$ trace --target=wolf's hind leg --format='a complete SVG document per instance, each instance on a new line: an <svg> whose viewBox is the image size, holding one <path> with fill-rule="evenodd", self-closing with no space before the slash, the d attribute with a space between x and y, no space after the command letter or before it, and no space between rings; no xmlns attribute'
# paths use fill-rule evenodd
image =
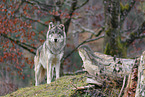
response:
<svg viewBox="0 0 145 97"><path fill-rule="evenodd" d="M40 67L40 63L39 65L35 65L35 86L38 86L39 85L38 78L40 70L39 71Z"/></svg>
<svg viewBox="0 0 145 97"><path fill-rule="evenodd" d="M52 75L51 79L53 79L54 72L55 64L54 66L53 64L52 68L51 72L52 70Z"/></svg>
<svg viewBox="0 0 145 97"><path fill-rule="evenodd" d="M36 87L39 83L38 82L38 77L40 66L39 60L39 56L35 56L34 58L34 62L35 68L34 67L35 75L35 85Z"/></svg>
<svg viewBox="0 0 145 97"><path fill-rule="evenodd" d="M38 86L43 80L45 76L46 71L41 64L38 64L35 68L35 86Z"/></svg>
<svg viewBox="0 0 145 97"><path fill-rule="evenodd" d="M42 65L41 65L39 69L38 80L38 84L42 82L44 79L46 71L46 69L44 69Z"/></svg>

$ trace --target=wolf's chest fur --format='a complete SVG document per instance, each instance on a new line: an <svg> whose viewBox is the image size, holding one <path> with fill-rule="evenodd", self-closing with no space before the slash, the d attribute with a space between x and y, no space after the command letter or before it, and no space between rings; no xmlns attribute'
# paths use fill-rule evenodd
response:
<svg viewBox="0 0 145 97"><path fill-rule="evenodd" d="M47 48L46 45L43 45L42 49L40 51L40 62L45 69L47 68L47 61L50 62L51 62L52 66L57 64L58 60L59 62L62 56L63 56L63 52L61 52L61 53L56 55L51 53ZM45 44L45 43L44 42L44 44Z"/></svg>

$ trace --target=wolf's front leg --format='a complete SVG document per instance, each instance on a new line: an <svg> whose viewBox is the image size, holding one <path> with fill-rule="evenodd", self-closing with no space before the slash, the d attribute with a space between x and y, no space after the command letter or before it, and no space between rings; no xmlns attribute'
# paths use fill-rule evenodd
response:
<svg viewBox="0 0 145 97"><path fill-rule="evenodd" d="M57 80L60 76L60 62L58 62L55 67L56 71L56 78Z"/></svg>
<svg viewBox="0 0 145 97"><path fill-rule="evenodd" d="M51 79L52 75L51 76L52 71L51 73L52 67L51 62L48 62L47 60L47 84L50 84L51 83Z"/></svg>

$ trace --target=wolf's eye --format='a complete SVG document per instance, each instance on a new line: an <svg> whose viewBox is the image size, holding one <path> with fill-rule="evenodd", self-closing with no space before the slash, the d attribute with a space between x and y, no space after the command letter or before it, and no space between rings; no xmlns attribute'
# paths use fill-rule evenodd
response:
<svg viewBox="0 0 145 97"><path fill-rule="evenodd" d="M61 34L61 32L57 33L60 34Z"/></svg>
<svg viewBox="0 0 145 97"><path fill-rule="evenodd" d="M53 30L52 34L56 33L54 32Z"/></svg>

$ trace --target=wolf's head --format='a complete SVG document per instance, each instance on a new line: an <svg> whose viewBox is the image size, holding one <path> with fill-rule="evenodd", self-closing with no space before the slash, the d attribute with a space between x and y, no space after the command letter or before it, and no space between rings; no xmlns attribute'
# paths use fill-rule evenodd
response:
<svg viewBox="0 0 145 97"><path fill-rule="evenodd" d="M66 44L66 37L65 28L63 24L62 24L55 26L54 26L52 22L49 24L49 28L46 36L47 41L46 39L47 42L46 43L47 46L53 54L57 54L61 53L61 52Z"/></svg>

